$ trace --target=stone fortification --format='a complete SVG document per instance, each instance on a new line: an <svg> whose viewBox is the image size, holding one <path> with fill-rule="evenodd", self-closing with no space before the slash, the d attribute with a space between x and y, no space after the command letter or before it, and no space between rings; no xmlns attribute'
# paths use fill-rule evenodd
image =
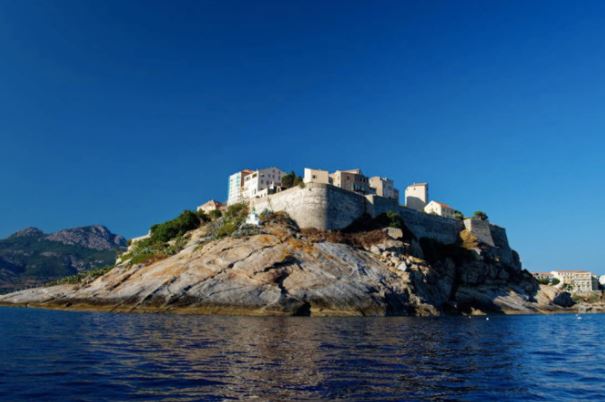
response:
<svg viewBox="0 0 605 402"><path fill-rule="evenodd" d="M295 187L266 197L249 200L251 207L259 213L264 210L277 211L285 211L296 221L301 228L315 228L323 230L335 230L344 228L365 213L368 209L366 197L331 185L316 183L308 183L303 187Z"/></svg>
<svg viewBox="0 0 605 402"><path fill-rule="evenodd" d="M251 199L250 204L255 211L259 213L265 210L276 211L285 211L296 221L301 228L316 228L322 230L337 230L345 228L365 213L374 217L389 211L395 211L401 216L406 225L417 238L429 238L445 244L452 244L458 242L460 231L466 228L473 233L482 242L490 246L509 249L505 229L490 224L484 221L468 220L468 224L454 219L429 214L398 205L396 200L374 195L365 196L330 185L318 183L308 183L303 187L295 187L266 197Z"/></svg>
<svg viewBox="0 0 605 402"><path fill-rule="evenodd" d="M486 221L481 220L477 219L468 219L468 218L464 220L464 225L467 230L474 234L478 241L493 247L495 246L494 240L492 236L491 225Z"/></svg>

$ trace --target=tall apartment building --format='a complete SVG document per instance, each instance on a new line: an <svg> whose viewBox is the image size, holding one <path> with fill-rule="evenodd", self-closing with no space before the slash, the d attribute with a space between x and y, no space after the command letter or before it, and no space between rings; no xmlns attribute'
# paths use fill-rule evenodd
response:
<svg viewBox="0 0 605 402"><path fill-rule="evenodd" d="M393 180L389 179L385 177L374 176L369 179L369 187L376 195L392 199L399 201L399 190L395 189Z"/></svg>
<svg viewBox="0 0 605 402"><path fill-rule="evenodd" d="M286 173L275 167L269 167L271 168L260 169L252 172L244 177L242 189L242 197L245 199L267 195L269 191L281 186L281 179Z"/></svg>
<svg viewBox="0 0 605 402"><path fill-rule="evenodd" d="M424 209L427 204L429 196L428 195L428 183L414 183L405 189L405 206L419 211L424 211Z"/></svg>
<svg viewBox="0 0 605 402"><path fill-rule="evenodd" d="M254 171L248 169L244 169L229 176L228 191L228 195L227 204L229 205L237 203L243 201L243 195L242 190L244 182L244 178L248 175Z"/></svg>

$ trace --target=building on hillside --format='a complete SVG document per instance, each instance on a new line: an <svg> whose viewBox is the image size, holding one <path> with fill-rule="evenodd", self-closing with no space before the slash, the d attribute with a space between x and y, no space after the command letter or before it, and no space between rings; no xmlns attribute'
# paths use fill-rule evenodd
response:
<svg viewBox="0 0 605 402"><path fill-rule="evenodd" d="M424 212L449 218L455 218L456 210L444 203L432 200L424 208Z"/></svg>
<svg viewBox="0 0 605 402"><path fill-rule="evenodd" d="M324 170L305 168L304 171L303 183L313 183L332 184L332 180L328 171Z"/></svg>
<svg viewBox="0 0 605 402"><path fill-rule="evenodd" d="M245 177L254 171L248 169L244 169L229 176L229 180L228 195L227 204L229 205L241 202L244 200L242 192Z"/></svg>
<svg viewBox="0 0 605 402"><path fill-rule="evenodd" d="M260 169L252 172L244 177L244 181L242 189L242 198L247 199L265 196L273 192L278 191L281 187L281 179L286 173L275 167L269 167L271 168Z"/></svg>
<svg viewBox="0 0 605 402"><path fill-rule="evenodd" d="M419 211L423 211L428 201L428 191L429 187L428 183L414 183L405 188L405 206Z"/></svg>
<svg viewBox="0 0 605 402"><path fill-rule="evenodd" d="M338 170L331 174L330 175L333 185L340 188L345 190L363 194L370 194L369 179L365 176L363 174L360 169L352 169L350 170Z"/></svg>
<svg viewBox="0 0 605 402"><path fill-rule="evenodd" d="M557 279L561 282L558 286L562 287L566 285L570 287L572 292L582 293L583 292L589 292L599 289L596 285L596 280L594 280L593 275L590 271L580 270L554 270L550 273Z"/></svg>
<svg viewBox="0 0 605 402"><path fill-rule="evenodd" d="M532 274L536 280L541 281L551 281L554 277L552 273L550 272L532 272Z"/></svg>
<svg viewBox="0 0 605 402"><path fill-rule="evenodd" d="M204 213L208 213L215 210L220 210L224 208L224 204L215 200L210 200L205 203L197 207L197 209L196 209L198 212L203 211Z"/></svg>
<svg viewBox="0 0 605 402"><path fill-rule="evenodd" d="M399 192L394 186L393 180L385 177L374 176L369 179L369 186L371 191L377 195L387 198L397 200L399 203Z"/></svg>

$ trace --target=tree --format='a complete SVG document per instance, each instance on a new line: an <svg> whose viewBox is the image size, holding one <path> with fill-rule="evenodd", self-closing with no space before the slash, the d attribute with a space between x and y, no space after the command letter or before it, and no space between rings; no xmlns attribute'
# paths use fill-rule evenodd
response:
<svg viewBox="0 0 605 402"><path fill-rule="evenodd" d="M486 221L489 219L487 214L485 212L481 211L475 211L473 217L474 215L474 218L484 221Z"/></svg>
<svg viewBox="0 0 605 402"><path fill-rule="evenodd" d="M210 217L201 209L197 211L197 215L201 222L204 223L209 221L210 219Z"/></svg>
<svg viewBox="0 0 605 402"><path fill-rule="evenodd" d="M220 210L216 209L209 212L209 216L211 220L215 220L221 217L222 216L222 212Z"/></svg>
<svg viewBox="0 0 605 402"><path fill-rule="evenodd" d="M551 281L551 285L555 286L559 284L560 282L561 281L557 278L553 278Z"/></svg>
<svg viewBox="0 0 605 402"><path fill-rule="evenodd" d="M464 216L462 212L456 210L455 212L454 210L454 215L453 213L455 219L460 220L464 220Z"/></svg>
<svg viewBox="0 0 605 402"><path fill-rule="evenodd" d="M302 183L303 181L302 177L296 175L295 171L291 171L291 172L283 176L282 175L281 184L284 189L285 189L293 187Z"/></svg>

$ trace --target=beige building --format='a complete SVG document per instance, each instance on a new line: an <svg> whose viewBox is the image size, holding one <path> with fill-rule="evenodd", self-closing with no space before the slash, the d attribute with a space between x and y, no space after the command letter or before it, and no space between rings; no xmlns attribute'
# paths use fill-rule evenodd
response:
<svg viewBox="0 0 605 402"><path fill-rule="evenodd" d="M330 175L333 185L342 189L363 194L367 194L370 192L369 183L369 179L365 176L363 174L360 169L352 169L350 170L338 170Z"/></svg>
<svg viewBox="0 0 605 402"><path fill-rule="evenodd" d="M570 285L572 292L589 292L597 290L596 281L594 280L591 272L582 270L555 270L551 272L552 276L560 281L559 287L563 287L565 285Z"/></svg>
<svg viewBox="0 0 605 402"><path fill-rule="evenodd" d="M243 199L247 199L264 196L274 191L277 191L281 185L281 179L286 173L275 167L270 167L272 168L259 169L245 176L242 189L242 195Z"/></svg>
<svg viewBox="0 0 605 402"><path fill-rule="evenodd" d="M452 208L448 205L440 202L435 201L431 201L424 207L424 211L429 214L439 215L440 216L450 218L455 218L455 214L456 210Z"/></svg>
<svg viewBox="0 0 605 402"><path fill-rule="evenodd" d="M205 203L197 207L196 211L203 211L204 213L208 213L214 210L219 210L223 209L224 205L220 202L214 200L210 200Z"/></svg>
<svg viewBox="0 0 605 402"><path fill-rule="evenodd" d="M304 172L303 183L313 183L332 184L332 180L331 180L329 172L325 170L322 170L306 168L305 167Z"/></svg>
<svg viewBox="0 0 605 402"><path fill-rule="evenodd" d="M248 169L244 169L229 176L228 191L228 195L227 204L229 205L241 202L243 201L243 191L244 180L246 176L253 173L253 171Z"/></svg>
<svg viewBox="0 0 605 402"><path fill-rule="evenodd" d="M428 183L414 183L405 188L405 206L419 211L423 211L428 201Z"/></svg>
<svg viewBox="0 0 605 402"><path fill-rule="evenodd" d="M369 179L369 187L376 195L392 199L399 201L399 191L394 187L394 183L391 179L384 177L374 176Z"/></svg>

